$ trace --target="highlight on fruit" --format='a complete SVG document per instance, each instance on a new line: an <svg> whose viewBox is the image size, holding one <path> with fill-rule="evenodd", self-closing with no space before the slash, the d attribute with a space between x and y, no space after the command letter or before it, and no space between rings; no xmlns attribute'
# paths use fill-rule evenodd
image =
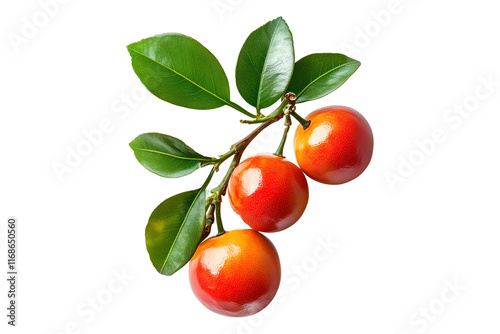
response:
<svg viewBox="0 0 500 334"><path fill-rule="evenodd" d="M146 38L127 46L134 71L146 88L159 99L184 108L206 110L229 107L245 115L241 122L252 128L226 151L215 157L200 153L180 139L158 132L143 133L129 143L137 160L148 171L166 178L181 178L201 169L208 169L208 176L199 188L186 191L165 199L151 213L145 229L145 243L152 264L160 274L171 276L189 262L189 281L194 294L206 308L221 315L237 317L252 315L262 310L272 301L280 285L281 270L278 252L267 235L291 228L298 228L309 199L308 178L326 184L342 184L358 178L369 165L373 151L373 135L369 124L357 110L343 106L328 106L314 111L304 118L297 113L297 105L324 97L342 86L359 67L361 62L338 53L314 53L296 61L292 34L284 19L279 17L254 30L244 42L237 59L235 78L238 93L248 105L244 107L231 100L229 81L220 62L208 49L195 39L179 33L168 33ZM283 121L283 134L279 145L270 152L262 152L241 161L245 149L269 125ZM222 221L221 203L227 192L230 206L250 229L226 231ZM282 155L293 119L298 123L293 140L294 151L298 166ZM210 190L210 181L223 164L228 167L219 184ZM218 232L210 237L214 223Z"/></svg>

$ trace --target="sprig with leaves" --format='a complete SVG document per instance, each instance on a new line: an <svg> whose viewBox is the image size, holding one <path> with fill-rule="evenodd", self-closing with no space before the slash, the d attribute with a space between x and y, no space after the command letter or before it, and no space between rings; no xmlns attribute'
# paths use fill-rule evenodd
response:
<svg viewBox="0 0 500 334"><path fill-rule="evenodd" d="M175 195L162 202L152 213L146 227L146 245L153 265L161 274L172 275L190 260L200 242L209 235L212 224L216 222L219 234L224 233L221 216L220 206L233 170L238 164L245 149L266 127L284 118L285 130L276 154L281 156L293 116L305 129L309 122L296 113L296 104L321 98L339 88L360 66L360 62L338 53L319 53L309 55L295 62L293 37L284 19L280 17L267 23L251 33L243 45L238 57L235 76L237 89L241 96L255 111L250 111L231 100L229 81L221 64L211 52L195 39L181 34L171 33L154 36L128 45L134 71L149 91L162 100L181 107L205 110L228 106L245 115L243 123L258 124L256 128L218 157L209 157L199 153L179 139L161 133L147 133L139 135L130 144L138 161L148 170L162 177L171 178L183 177L202 167L211 167L208 177L200 188ZM207 188L214 174L232 157L230 165L220 184L207 195ZM265 110L281 100L279 106L266 115Z"/></svg>

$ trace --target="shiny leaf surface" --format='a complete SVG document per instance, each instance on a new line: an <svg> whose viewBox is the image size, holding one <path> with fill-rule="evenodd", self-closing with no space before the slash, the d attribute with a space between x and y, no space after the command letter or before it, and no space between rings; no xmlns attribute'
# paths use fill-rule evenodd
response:
<svg viewBox="0 0 500 334"><path fill-rule="evenodd" d="M341 86L359 67L361 63L342 54L328 53L318 53L309 55L297 61L292 78L288 87L287 91L294 92L297 96L297 103L318 99L332 92Z"/></svg>
<svg viewBox="0 0 500 334"><path fill-rule="evenodd" d="M229 84L225 73L219 62L213 54L195 39L184 35L171 33L151 37L126 46L132 58L132 65L135 72L147 89L161 99L176 105L194 109L214 109L230 103L230 97Z"/></svg>
<svg viewBox="0 0 500 334"><path fill-rule="evenodd" d="M239 55L236 68L236 82L238 90L247 103L255 107L259 110L270 106L282 96L290 80L293 71L294 63L294 49L292 35L285 21L280 17L253 31L249 36L242 47Z"/></svg>
<svg viewBox="0 0 500 334"><path fill-rule="evenodd" d="M138 161L147 169L152 172L163 177L172 178L182 177L191 173L200 167L202 162L212 161L212 158L201 155L188 146L182 141L174 137L157 133L146 133L140 135L133 140L130 144Z"/></svg>
<svg viewBox="0 0 500 334"><path fill-rule="evenodd" d="M203 233L205 222L205 187L182 193L169 198L163 202L154 210L149 219L146 229L146 246L152 263L159 273L166 275L171 275L184 266L190 260L196 249Z"/></svg>

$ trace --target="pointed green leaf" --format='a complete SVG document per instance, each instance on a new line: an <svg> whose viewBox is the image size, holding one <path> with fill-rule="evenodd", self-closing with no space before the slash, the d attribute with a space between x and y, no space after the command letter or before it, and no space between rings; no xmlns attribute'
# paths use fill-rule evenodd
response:
<svg viewBox="0 0 500 334"><path fill-rule="evenodd" d="M146 246L152 263L159 273L166 275L171 275L184 266L190 260L196 249L201 238L205 224L205 187L182 193L169 198L160 204L153 212L150 217L147 225L145 234L146 238Z"/></svg>
<svg viewBox="0 0 500 334"><path fill-rule="evenodd" d="M215 160L209 157L204 156L198 153L188 146L182 141L174 137L157 133L146 133L140 135L133 140L130 144L138 161L147 169L152 172L163 177L174 178L185 176L200 168L202 162L207 162Z"/></svg>
<svg viewBox="0 0 500 334"><path fill-rule="evenodd" d="M294 66L294 49L292 35L285 21L280 17L253 31L249 36L242 47L239 55L236 68L236 82L238 90L245 101L259 110L270 106L282 96L290 80Z"/></svg>
<svg viewBox="0 0 500 334"><path fill-rule="evenodd" d="M326 53L310 54L296 62L292 78L288 87L287 91L294 92L297 96L297 103L318 99L332 92L341 86L359 67L361 63L342 54Z"/></svg>
<svg viewBox="0 0 500 334"><path fill-rule="evenodd" d="M127 48L132 58L132 65L135 72L147 89L161 99L179 106L195 109L214 109L229 104L230 93L228 80L222 66L213 54L195 39L181 34L170 33L152 37L130 44Z"/></svg>

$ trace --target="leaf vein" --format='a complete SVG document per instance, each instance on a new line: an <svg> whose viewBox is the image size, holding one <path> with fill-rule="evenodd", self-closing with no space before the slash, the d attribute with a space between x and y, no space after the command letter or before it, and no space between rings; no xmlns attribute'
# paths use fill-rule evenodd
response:
<svg viewBox="0 0 500 334"><path fill-rule="evenodd" d="M140 55L158 64L166 69L171 71L177 75L183 78L195 86L221 101L226 105L230 105L230 102L219 96L192 80L183 75L175 70L173 67L171 68L140 52L136 50L131 48L130 50L131 50Z"/></svg>
<svg viewBox="0 0 500 334"><path fill-rule="evenodd" d="M134 150L152 153L155 153L161 155L165 155L170 157L175 158L182 160L205 161L212 161L212 158L205 157L195 158L194 158L179 156L164 152L141 148L134 148L132 147Z"/></svg>
<svg viewBox="0 0 500 334"><path fill-rule="evenodd" d="M319 76L314 80L311 81L301 92L297 94L297 98L298 97L303 93L313 84L319 80L323 77L332 72L342 67L355 63L356 62L347 62L330 70Z"/></svg>

